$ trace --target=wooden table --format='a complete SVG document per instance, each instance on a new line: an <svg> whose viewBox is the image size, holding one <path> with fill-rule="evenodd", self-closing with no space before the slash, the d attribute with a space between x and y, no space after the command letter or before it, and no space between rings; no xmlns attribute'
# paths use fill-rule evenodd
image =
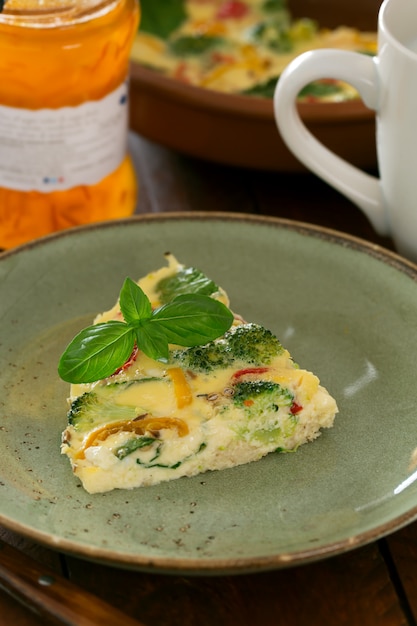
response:
<svg viewBox="0 0 417 626"><path fill-rule="evenodd" d="M272 572L235 576L209 577L170 576L120 570L62 555L38 545L0 527L0 538L21 551L11 557L18 565L21 553L31 556L37 565L65 578L93 594L93 601L87 599L84 608L94 615L91 623L104 624L95 611L94 598L101 598L145 626L374 626L414 626L417 622L417 523L413 523L389 537L348 553L311 564ZM259 171L246 171L196 160L177 154L133 135L132 147L141 185L137 212L144 213L175 211L211 210L274 215L309 222L340 230L392 248L392 243L376 236L365 217L342 196L310 174L283 174ZM37 616L0 589L0 625L31 626L50 623L46 618ZM65 597L68 604L78 602L69 591ZM84 625L86 621L71 622Z"/></svg>

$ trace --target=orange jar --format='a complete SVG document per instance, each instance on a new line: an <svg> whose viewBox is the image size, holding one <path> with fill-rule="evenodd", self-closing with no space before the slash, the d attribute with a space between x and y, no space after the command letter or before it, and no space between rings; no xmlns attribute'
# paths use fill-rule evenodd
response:
<svg viewBox="0 0 417 626"><path fill-rule="evenodd" d="M135 211L137 186L134 168L127 151L128 113L128 73L130 49L138 26L139 10L137 0L6 0L0 16L0 248L9 248L43 235L75 225L128 216Z"/></svg>

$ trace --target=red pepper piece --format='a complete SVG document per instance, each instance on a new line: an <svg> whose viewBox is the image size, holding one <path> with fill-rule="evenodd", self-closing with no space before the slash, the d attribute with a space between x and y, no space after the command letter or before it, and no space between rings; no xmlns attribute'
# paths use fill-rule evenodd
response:
<svg viewBox="0 0 417 626"><path fill-rule="evenodd" d="M294 401L290 409L291 414L295 415L296 414L300 412L303 408L302 406L295 402Z"/></svg>
<svg viewBox="0 0 417 626"><path fill-rule="evenodd" d="M174 78L180 82L189 83L190 81L187 75L187 70L188 68L186 62L181 62L177 67L174 73Z"/></svg>
<svg viewBox="0 0 417 626"><path fill-rule="evenodd" d="M228 0L221 5L217 13L217 17L221 19L235 18L239 18L245 16L249 10L247 5L243 2L239 0Z"/></svg>
<svg viewBox="0 0 417 626"><path fill-rule="evenodd" d="M248 407L253 405L254 404L254 400L248 399L243 402L244 405Z"/></svg>
<svg viewBox="0 0 417 626"><path fill-rule="evenodd" d="M271 368L265 367L257 367L253 368L248 368L239 370L234 373L232 377L234 379L236 379L248 374L261 374L267 372Z"/></svg>
<svg viewBox="0 0 417 626"><path fill-rule="evenodd" d="M135 345L131 354L127 361L112 374L112 376L114 376L127 369L135 361L138 354L139 350L136 344Z"/></svg>

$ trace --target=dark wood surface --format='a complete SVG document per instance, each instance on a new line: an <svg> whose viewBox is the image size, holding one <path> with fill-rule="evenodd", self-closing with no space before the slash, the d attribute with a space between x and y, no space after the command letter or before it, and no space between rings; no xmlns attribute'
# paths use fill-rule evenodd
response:
<svg viewBox="0 0 417 626"><path fill-rule="evenodd" d="M42 574L54 577L59 607L55 617L35 613L26 602L17 601L4 581L0 585L0 625L31 626L52 623L78 624L84 626L92 624L127 624L129 617L146 626L415 626L417 622L417 523L413 523L388 537L341 555L308 565L264 573L214 577L169 576L121 570L63 555L43 547L0 527L0 539L8 545L0 549L0 564L8 563L13 573L37 591L46 591L38 581ZM377 237L365 217L349 202L332 189L310 174L282 175L274 172L246 171L187 158L134 136L131 143L140 182L139 213L154 213L174 211L224 211L281 216L337 229L392 249L392 242ZM105 603L118 610L104 621Z"/></svg>

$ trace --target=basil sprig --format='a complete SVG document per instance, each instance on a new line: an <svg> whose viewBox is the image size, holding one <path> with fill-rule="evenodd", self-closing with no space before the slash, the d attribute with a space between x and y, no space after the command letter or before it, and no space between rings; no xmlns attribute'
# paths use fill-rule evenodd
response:
<svg viewBox="0 0 417 626"><path fill-rule="evenodd" d="M72 383L90 383L110 376L129 359L135 345L149 357L157 361L167 362L169 358L169 343L189 347L203 345L223 335L230 327L233 321L233 314L224 304L206 295L192 294L181 294L170 302L154 310L148 298L141 288L130 278L126 278L120 293L119 302L124 321L112 320L87 327L74 337L62 355L58 367L58 373L64 381Z"/></svg>

